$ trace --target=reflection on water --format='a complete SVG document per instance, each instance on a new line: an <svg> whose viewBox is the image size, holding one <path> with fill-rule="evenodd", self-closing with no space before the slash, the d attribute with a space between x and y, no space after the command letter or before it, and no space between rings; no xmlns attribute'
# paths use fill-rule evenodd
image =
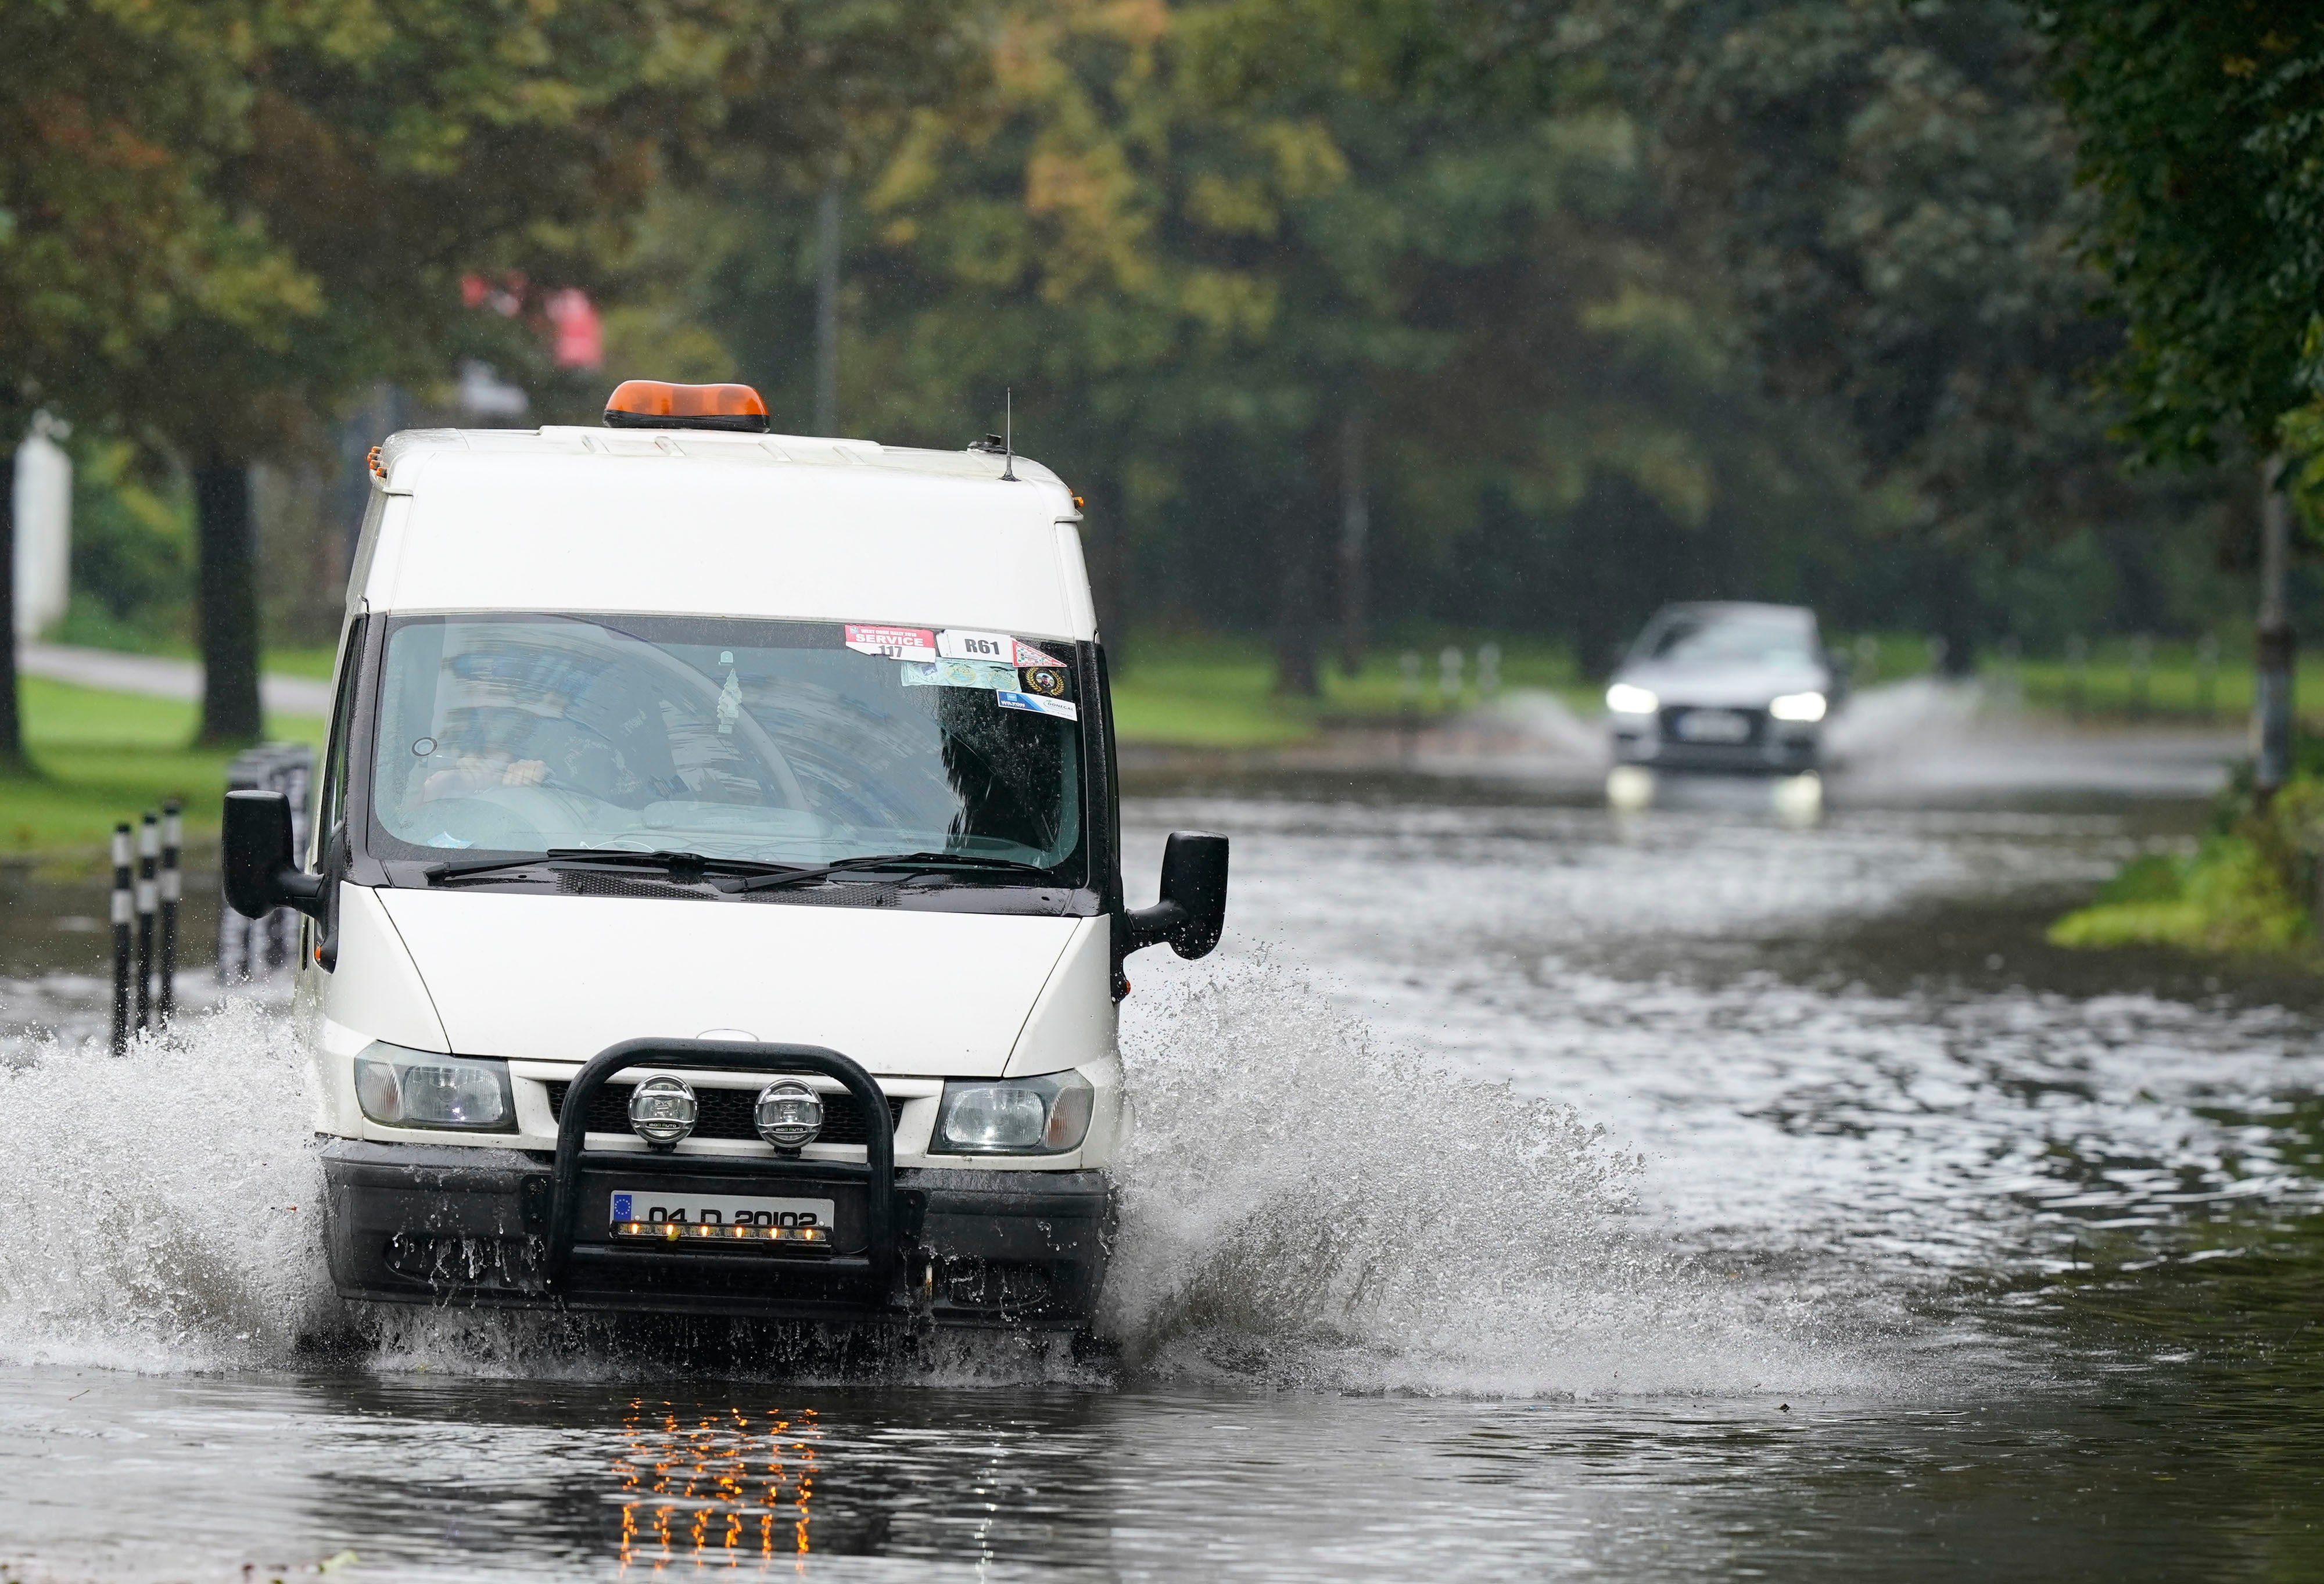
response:
<svg viewBox="0 0 2324 1584"><path fill-rule="evenodd" d="M1236 934L1212 964L1140 957L1124 1034L1141 1109L1109 1319L1122 1358L1100 1374L1044 1350L970 1340L869 1358L747 1327L667 1328L349 1311L318 1286L295 1054L263 1013L235 1009L119 1063L73 1046L69 968L14 988L1 1011L69 1032L15 1040L0 1072L0 1184L23 1230L0 1242L2 1561L70 1578L273 1576L354 1550L359 1576L503 1579L742 1570L807 1578L1912 1577L2309 1577L2323 1570L2324 1052L2316 1001L2236 967L2065 957L2040 941L2045 917L2140 845L2192 827L2192 811L1834 810L1812 829L1757 811L1361 797L1186 800L1136 807L1133 874L1151 878L1165 829L1205 824L1237 836ZM134 1240L68 1236L98 1202L137 1230Z"/></svg>
<svg viewBox="0 0 2324 1584"><path fill-rule="evenodd" d="M633 1563L649 1564L656 1575L679 1560L698 1567L710 1561L731 1568L752 1561L763 1570L779 1553L802 1566L812 1549L810 1533L817 1448L823 1433L813 1407L798 1409L798 1422L768 1410L754 1419L731 1404L724 1413L682 1423L675 1403L632 1398L623 1423L624 1445L612 1465L621 1497L620 1570L625 1576Z"/></svg>

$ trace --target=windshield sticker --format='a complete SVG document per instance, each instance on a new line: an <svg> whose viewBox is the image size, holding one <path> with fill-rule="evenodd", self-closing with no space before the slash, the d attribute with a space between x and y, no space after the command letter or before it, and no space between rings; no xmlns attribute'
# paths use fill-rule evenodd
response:
<svg viewBox="0 0 2324 1584"><path fill-rule="evenodd" d="M1022 691L1046 697L1064 697L1066 690L1065 676L1062 669L1049 666L1026 668L1022 673Z"/></svg>
<svg viewBox="0 0 2324 1584"><path fill-rule="evenodd" d="M900 667L903 686L946 686L1000 691L1015 689L1018 680L1016 670L1007 666L963 660L945 659L925 664L907 662Z"/></svg>
<svg viewBox="0 0 2324 1584"><path fill-rule="evenodd" d="M1010 664L1016 641L1007 634L961 630L944 630L936 635L937 652L942 657L998 663L1004 665Z"/></svg>
<svg viewBox="0 0 2324 1584"><path fill-rule="evenodd" d="M1024 711L1078 722L1078 707L1070 701L1001 689L995 693L996 703L1002 708Z"/></svg>
<svg viewBox="0 0 2324 1584"><path fill-rule="evenodd" d="M1038 667L1063 668L1066 662L1050 655L1037 647L1017 640L1014 643L1013 663L1019 668Z"/></svg>
<svg viewBox="0 0 2324 1584"><path fill-rule="evenodd" d="M463 840L447 832L441 832L428 842L426 845L438 848L464 849L472 847L475 843L470 841Z"/></svg>
<svg viewBox="0 0 2324 1584"><path fill-rule="evenodd" d="M844 646L856 651L891 659L921 662L933 661L938 658L936 635L931 630L853 624L844 625Z"/></svg>

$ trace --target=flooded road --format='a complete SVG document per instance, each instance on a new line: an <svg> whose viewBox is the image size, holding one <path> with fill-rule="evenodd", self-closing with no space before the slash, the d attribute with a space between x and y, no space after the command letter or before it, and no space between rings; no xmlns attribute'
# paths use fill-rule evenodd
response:
<svg viewBox="0 0 2324 1584"><path fill-rule="evenodd" d="M1743 797L1708 796L1627 816L1498 787L1381 779L1141 799L1131 807L1134 874L1151 877L1167 829L1221 828L1237 840L1229 944L1209 962L1139 956L1124 1030L1140 1111L1108 1307L1115 1364L962 1340L881 1364L745 1331L350 1313L323 1284L295 1053L262 1008L233 1006L126 1066L82 1051L90 967L25 920L85 906L31 888L12 897L0 1177L16 1227L0 1244L0 1560L30 1579L238 1579L328 1567L351 1578L532 1579L737 1571L823 1579L2301 1577L2324 1570L2324 1341L2310 1321L2324 1291L2324 996L2301 979L2051 950L2040 928L2131 852L2196 829L2194 804L2052 799L1943 808L1840 807L1797 829Z"/></svg>

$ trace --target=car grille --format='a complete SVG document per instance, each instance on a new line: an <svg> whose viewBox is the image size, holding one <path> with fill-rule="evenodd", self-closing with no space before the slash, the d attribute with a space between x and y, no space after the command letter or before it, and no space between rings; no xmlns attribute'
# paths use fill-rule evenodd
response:
<svg viewBox="0 0 2324 1584"><path fill-rule="evenodd" d="M1703 714L1741 715L1747 723L1747 735L1736 740L1699 740L1687 737L1681 727L1684 717L1696 712L1696 706L1667 706L1660 711L1661 733L1665 741L1691 749L1742 749L1757 745L1766 740L1768 717L1764 710L1703 707Z"/></svg>
<svg viewBox="0 0 2324 1584"><path fill-rule="evenodd" d="M753 1118L758 1090L696 1089L697 1117L692 1137L758 1141ZM854 1096L845 1092L819 1094L824 1109L824 1124L815 1142L837 1145L867 1145L864 1112ZM588 1132L629 1133L628 1106L634 1084L609 1084L600 1088L591 1101L586 1123ZM552 1081L546 1085L551 1112L560 1122L570 1083ZM900 1116L905 1101L890 1096L887 1101L891 1129Z"/></svg>

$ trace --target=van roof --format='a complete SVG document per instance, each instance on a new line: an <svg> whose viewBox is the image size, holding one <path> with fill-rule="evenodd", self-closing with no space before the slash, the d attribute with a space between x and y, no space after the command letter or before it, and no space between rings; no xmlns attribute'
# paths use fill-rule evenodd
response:
<svg viewBox="0 0 2324 1584"><path fill-rule="evenodd" d="M1010 459L982 450L947 451L889 446L867 439L671 428L605 428L580 426L548 426L530 430L438 428L399 431L380 447L380 469L388 493L399 493L398 466L441 452L542 459L598 456L688 460L733 465L874 467L936 476L1000 481ZM1065 487L1052 470L1021 455L1012 458L1018 480Z"/></svg>
<svg viewBox="0 0 2324 1584"><path fill-rule="evenodd" d="M681 613L963 627L1077 640L1095 637L1074 498L1053 471L1019 455L1008 479L1000 455L892 447L856 439L700 431L546 427L535 431L436 429L400 432L381 447L374 474L386 501L358 551L349 596L379 612L530 610Z"/></svg>

